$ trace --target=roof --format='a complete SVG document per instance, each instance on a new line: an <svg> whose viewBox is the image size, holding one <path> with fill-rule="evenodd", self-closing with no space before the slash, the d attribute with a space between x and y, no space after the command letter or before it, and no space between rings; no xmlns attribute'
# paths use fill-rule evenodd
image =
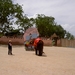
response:
<svg viewBox="0 0 75 75"><path fill-rule="evenodd" d="M58 37L55 33L51 36L51 38Z"/></svg>

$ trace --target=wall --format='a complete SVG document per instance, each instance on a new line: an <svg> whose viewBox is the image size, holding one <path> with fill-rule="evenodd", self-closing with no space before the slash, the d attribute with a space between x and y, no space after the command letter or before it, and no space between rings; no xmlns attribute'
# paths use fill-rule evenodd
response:
<svg viewBox="0 0 75 75"><path fill-rule="evenodd" d="M0 44L8 44L8 41L11 40L12 40L12 44L15 45L24 45L24 39L22 38L13 38L1 37L0 40ZM66 47L75 47L75 40L71 40L63 39L60 40L61 39L57 40L57 46ZM52 40L50 39L43 39L45 47L46 46L52 46Z"/></svg>
<svg viewBox="0 0 75 75"><path fill-rule="evenodd" d="M1 37L0 40L0 44L8 44L8 41L11 40L12 40L12 44L15 45L24 45L24 39L22 38L13 38ZM43 39L45 47L46 46L52 46L52 40L48 39ZM59 39L57 42L57 46L61 46L60 41Z"/></svg>
<svg viewBox="0 0 75 75"><path fill-rule="evenodd" d="M11 38L4 37L0 38L0 44L8 44L8 41L11 40L12 42L12 44L17 45L23 45L23 38Z"/></svg>
<svg viewBox="0 0 75 75"><path fill-rule="evenodd" d="M73 40L61 39L61 46L66 47L75 47L75 40Z"/></svg>

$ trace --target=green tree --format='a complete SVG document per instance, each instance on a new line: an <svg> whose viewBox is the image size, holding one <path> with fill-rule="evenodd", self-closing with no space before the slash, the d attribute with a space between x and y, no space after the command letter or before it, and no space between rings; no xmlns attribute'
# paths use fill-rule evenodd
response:
<svg viewBox="0 0 75 75"><path fill-rule="evenodd" d="M66 33L66 34L65 38L69 40L75 39L74 38L74 37L71 33L67 32Z"/></svg>
<svg viewBox="0 0 75 75"><path fill-rule="evenodd" d="M65 31L60 24L59 26L54 20L56 19L53 17L46 16L42 14L40 15L39 13L35 20L35 24L41 36L46 37L44 36L49 37L55 33L61 38L65 38L64 37L66 33L66 29Z"/></svg>
<svg viewBox="0 0 75 75"><path fill-rule="evenodd" d="M4 34L6 35L4 36L11 37L19 37L24 34L21 32L20 33L20 29L13 29L8 32Z"/></svg>
<svg viewBox="0 0 75 75"><path fill-rule="evenodd" d="M39 13L35 20L35 23L38 30L41 36L46 37L44 36L49 37L51 36L53 31L52 30L53 27L52 27L54 24L54 18L53 17L49 17L42 14L40 16Z"/></svg>
<svg viewBox="0 0 75 75"><path fill-rule="evenodd" d="M26 30L27 29L32 26L33 26L34 20L33 18L28 18L26 15L24 16L20 19L17 21L16 20L16 24L20 25L18 26L24 33Z"/></svg>
<svg viewBox="0 0 75 75"><path fill-rule="evenodd" d="M61 25L54 25L53 30L54 28L53 32L57 34L60 38L64 38L65 34L66 34L66 30L63 29Z"/></svg>
<svg viewBox="0 0 75 75"><path fill-rule="evenodd" d="M18 4L13 4L12 0L0 0L0 32L3 32L3 34L6 33L10 28L11 30L11 26L14 21L14 18L16 18L16 21L20 19L21 19L21 18L23 15L22 16L23 12L22 7Z"/></svg>

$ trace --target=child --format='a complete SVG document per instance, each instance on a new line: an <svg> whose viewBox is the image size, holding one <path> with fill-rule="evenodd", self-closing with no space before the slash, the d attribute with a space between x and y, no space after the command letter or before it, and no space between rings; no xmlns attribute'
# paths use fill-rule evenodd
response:
<svg viewBox="0 0 75 75"><path fill-rule="evenodd" d="M11 40L9 40L8 45L8 55L12 55L12 45Z"/></svg>

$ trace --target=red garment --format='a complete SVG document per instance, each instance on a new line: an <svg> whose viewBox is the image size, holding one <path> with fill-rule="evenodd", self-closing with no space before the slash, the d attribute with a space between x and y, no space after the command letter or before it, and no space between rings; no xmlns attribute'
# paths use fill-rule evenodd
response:
<svg viewBox="0 0 75 75"><path fill-rule="evenodd" d="M34 47L36 47L38 42L40 41L38 40L42 40L40 38L36 38L34 42Z"/></svg>

